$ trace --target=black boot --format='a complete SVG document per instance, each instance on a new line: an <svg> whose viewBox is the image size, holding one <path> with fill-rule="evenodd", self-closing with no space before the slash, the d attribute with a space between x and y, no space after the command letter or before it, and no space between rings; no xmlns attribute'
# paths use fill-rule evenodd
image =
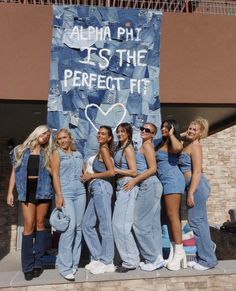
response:
<svg viewBox="0 0 236 291"><path fill-rule="evenodd" d="M22 234L22 240L21 255L22 271L23 271L25 276L25 280L32 280L34 276L33 274L34 264L35 263L33 251L33 242L34 236L33 234L27 235Z"/></svg>
<svg viewBox="0 0 236 291"><path fill-rule="evenodd" d="M45 252L45 234L46 234L45 230L41 230L43 231L36 231L35 240L35 256L34 273L34 277L38 277L42 274L43 270L42 258Z"/></svg>

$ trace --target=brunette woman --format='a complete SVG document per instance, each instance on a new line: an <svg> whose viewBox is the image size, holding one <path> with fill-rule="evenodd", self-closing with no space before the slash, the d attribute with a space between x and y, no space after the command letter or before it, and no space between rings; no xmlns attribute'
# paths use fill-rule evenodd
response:
<svg viewBox="0 0 236 291"><path fill-rule="evenodd" d="M116 186L116 199L112 222L115 242L119 253L123 263L117 268L116 272L124 273L136 269L139 265L139 253L132 231L134 220L134 215L135 203L139 187L135 186L128 190L124 189L126 183L133 179L137 174L136 161L135 154L132 142L132 126L128 123L121 123L116 130L117 137L119 141L114 158L115 165L116 179L117 188Z"/></svg>
<svg viewBox="0 0 236 291"><path fill-rule="evenodd" d="M91 262L84 267L93 274L99 274L107 272L115 272L115 266L113 265L114 251L114 243L111 220L111 200L113 192L112 182L112 178L115 174L114 169L113 158L112 160L114 146L113 141L113 134L111 128L107 126L101 126L98 131L97 138L99 145L99 150L93 162L93 173L89 172L84 173L81 178L83 182L89 181L89 191L91 196L83 219L83 234L91 255ZM96 229L97 219L99 222L99 233L101 237L101 242Z"/></svg>
<svg viewBox="0 0 236 291"><path fill-rule="evenodd" d="M169 222L168 225L168 229L171 240L170 252L168 260L166 262L166 267L170 270L179 270L180 267L187 268L187 262L185 253L182 242L182 227L179 214L180 212L181 196L184 192L184 187L185 187L183 174L181 172L178 167L178 160L179 154L183 148L182 144L178 139L178 124L173 120L167 120L162 122L161 128L162 138L163 139L157 150L157 168L158 176L163 186L163 193L167 217Z"/></svg>

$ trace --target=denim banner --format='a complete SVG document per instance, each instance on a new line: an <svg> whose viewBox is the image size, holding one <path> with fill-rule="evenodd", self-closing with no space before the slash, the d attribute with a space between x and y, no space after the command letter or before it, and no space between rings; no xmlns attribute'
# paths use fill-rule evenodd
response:
<svg viewBox="0 0 236 291"><path fill-rule="evenodd" d="M97 149L96 132L100 125L110 125L114 130L120 122L128 122L133 125L134 133L134 141L138 146L140 142L139 127L145 122L152 122L159 126L161 121L160 112L159 87L160 35L162 15L160 11L148 10L95 7L91 6L63 6L53 6L53 29L51 53L50 83L48 103L48 123L51 128L56 129L67 127L71 129L78 148L85 156L91 155Z"/></svg>

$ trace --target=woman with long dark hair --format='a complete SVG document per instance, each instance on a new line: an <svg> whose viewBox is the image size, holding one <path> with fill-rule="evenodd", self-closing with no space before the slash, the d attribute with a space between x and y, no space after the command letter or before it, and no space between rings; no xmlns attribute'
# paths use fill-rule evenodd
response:
<svg viewBox="0 0 236 291"><path fill-rule="evenodd" d="M93 274L99 274L107 272L115 272L115 266L113 265L114 251L114 242L112 230L111 215L111 200L113 192L112 182L112 178L114 175L113 152L114 148L113 139L113 134L111 128L107 126L101 126L98 131L97 138L99 145L99 150L93 162L93 173L85 172L80 179L84 182L89 182L90 199L84 215L82 229L83 227L83 234L91 256L91 262L84 267ZM99 233L101 237L101 243L96 229L97 219L99 222Z"/></svg>
<svg viewBox="0 0 236 291"><path fill-rule="evenodd" d="M166 263L166 267L170 270L179 270L180 267L187 268L186 254L185 253L182 242L182 227L179 214L181 202L181 196L184 192L184 177L178 167L178 160L179 154L183 148L182 144L178 139L178 124L173 120L164 120L161 125L162 141L157 150L157 170L158 176L163 186L163 194L168 222L168 229L171 240L170 251L169 257Z"/></svg>
<svg viewBox="0 0 236 291"><path fill-rule="evenodd" d="M116 271L123 273L133 270L139 265L139 253L132 231L134 220L135 201L138 193L138 187L136 186L126 191L124 188L126 183L133 179L137 174L136 161L134 149L132 142L132 126L128 123L122 123L117 127L116 132L119 142L116 148L114 159L115 164L116 180L117 187L116 188L116 199L112 223L115 242L122 261L122 265L118 267Z"/></svg>

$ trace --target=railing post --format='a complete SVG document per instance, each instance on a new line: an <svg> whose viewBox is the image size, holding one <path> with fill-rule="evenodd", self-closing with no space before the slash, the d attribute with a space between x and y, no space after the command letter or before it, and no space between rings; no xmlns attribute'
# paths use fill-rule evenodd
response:
<svg viewBox="0 0 236 291"><path fill-rule="evenodd" d="M189 0L185 0L186 13L189 13Z"/></svg>

